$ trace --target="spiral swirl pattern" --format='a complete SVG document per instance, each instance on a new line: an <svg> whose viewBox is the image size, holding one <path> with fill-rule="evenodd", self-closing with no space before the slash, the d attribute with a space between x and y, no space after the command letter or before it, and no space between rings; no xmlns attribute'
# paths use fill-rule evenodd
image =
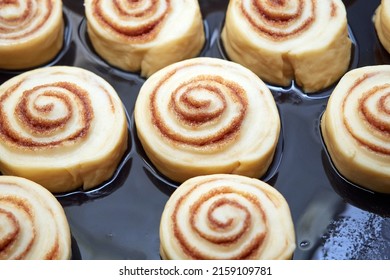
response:
<svg viewBox="0 0 390 280"><path fill-rule="evenodd" d="M286 40L308 30L314 23L316 17L318 17L317 12L317 1L310 0L306 1L304 0L288 1L284 0L278 1L268 0L270 1L248 0L241 1L241 9L246 18L254 28L258 31L259 35L266 36L272 40ZM337 6L332 2L332 7L330 11L330 17L334 16L337 12Z"/></svg>
<svg viewBox="0 0 390 280"><path fill-rule="evenodd" d="M12 41L34 35L36 33L48 22L49 17L53 16L54 9L53 6L55 1L49 0L34 0L20 1L16 0L14 1L2 1L0 4L1 9L0 12L0 41L7 40Z"/></svg>
<svg viewBox="0 0 390 280"><path fill-rule="evenodd" d="M151 96L152 121L159 130L167 139L184 144L196 147L208 147L211 149L219 149L230 142L239 131L239 129L244 119L248 104L247 98L244 89L236 83L230 81L226 81L220 76L213 75L203 77L199 76L182 84L172 92L172 96L167 106L171 112L171 116L177 119L177 122L170 121L164 117L166 107L161 110L160 101L156 95L162 92L158 86ZM215 131L205 134L204 127L212 125L215 127ZM223 121L220 120L230 107L233 113ZM188 133L176 133L181 128L188 131ZM173 71L165 77L168 81L174 73ZM177 127L171 126L170 124L181 126Z"/></svg>
<svg viewBox="0 0 390 280"><path fill-rule="evenodd" d="M7 106L14 97L15 93L23 82L23 81L8 89L0 98L0 117L0 132L4 140L11 144L28 148L51 148L69 143L75 144L80 141L88 134L91 123L94 117L94 112L87 92L75 84L68 82L60 82L38 86L23 91L14 110L14 115L7 117ZM74 118L78 119L77 124L73 129L69 130L69 124ZM20 130L13 126L14 122L8 118L12 117L16 119Z"/></svg>
<svg viewBox="0 0 390 280"><path fill-rule="evenodd" d="M0 62L0 68L9 69L18 69L37 66L50 60L57 54L62 46L63 36L62 5L62 1L44 0L28 0L24 1L16 0L10 0L8 1L0 1L0 55L2 58Z"/></svg>
<svg viewBox="0 0 390 280"><path fill-rule="evenodd" d="M387 81L390 76L390 68L386 66L371 66L352 71L346 75L332 94L322 124L324 137L328 148L335 161L336 166L345 169L345 176L352 181L377 191L384 192L390 192L390 96L390 87ZM358 165L354 171L340 167L343 161L350 161L349 166ZM334 154L340 149L345 150L338 157ZM357 170L361 170L361 174L357 174ZM341 160L341 155L346 158Z"/></svg>
<svg viewBox="0 0 390 280"><path fill-rule="evenodd" d="M249 68L266 81L283 86L288 86L293 79L308 92L318 91L328 86L337 80L347 69L349 63L351 43L348 39L346 13L345 8L341 0L322 1L310 0L277 1L273 0L262 1L258 0L231 0L228 9L224 29L222 33L222 39L229 58ZM332 66L327 62L332 60Z"/></svg>
<svg viewBox="0 0 390 280"><path fill-rule="evenodd" d="M93 11L92 13L102 26L104 26L125 40L131 42L146 42L155 38L159 31L170 9L170 0L154 0L132 1L124 1L116 0L112 1L102 0L93 0L91 4Z"/></svg>
<svg viewBox="0 0 390 280"><path fill-rule="evenodd" d="M207 58L197 58L179 63L165 68L148 79L142 88L138 97L135 108L135 119L137 127L138 136L148 156L161 172L174 180L183 181L193 176L218 172L244 174L260 176L266 171L272 159L278 139L280 127L279 115L273 98L267 87L252 73L246 69L236 64L217 59ZM170 156L175 154L175 159L171 161Z"/></svg>
<svg viewBox="0 0 390 280"><path fill-rule="evenodd" d="M163 259L287 259L291 258L295 245L294 229L292 223L291 217L287 203L280 193L270 186L258 180L236 175L208 175L191 179L182 184L174 193L168 201L163 212L160 225L160 251Z"/></svg>
<svg viewBox="0 0 390 280"><path fill-rule="evenodd" d="M41 186L31 181L19 177L7 176L0 176L0 259L69 259L71 256L71 246L70 231L65 214L61 206L53 195Z"/></svg>
<svg viewBox="0 0 390 280"><path fill-rule="evenodd" d="M91 72L74 67L63 67L59 66L27 72L14 78L3 84L0 88L0 146L1 153L0 160L0 170L6 174L21 175L38 182L53 191L62 191L81 186L90 187L105 179L113 173L127 145L127 122L121 101L112 87L106 82ZM57 186L50 180L56 177ZM92 170L99 165L102 170ZM96 174L105 170L108 174ZM104 162L109 159L113 162Z"/></svg>
<svg viewBox="0 0 390 280"><path fill-rule="evenodd" d="M356 81L356 85L351 88L348 93L343 102L343 117L345 125L352 138L353 138L366 148L378 153L385 155L390 156L390 147L389 143L390 139L390 85L386 84L374 87L366 92L361 92L357 93L357 86L370 78L370 75L366 75L360 80Z"/></svg>
<svg viewBox="0 0 390 280"><path fill-rule="evenodd" d="M88 27L88 34L97 53L111 64L124 70L135 72L141 70L141 74L147 77L158 70L170 64L184 59L193 57L199 53L205 40L204 35L202 19L198 2L194 0L187 1L175 0L142 0L138 1L116 0L86 0L85 4Z"/></svg>

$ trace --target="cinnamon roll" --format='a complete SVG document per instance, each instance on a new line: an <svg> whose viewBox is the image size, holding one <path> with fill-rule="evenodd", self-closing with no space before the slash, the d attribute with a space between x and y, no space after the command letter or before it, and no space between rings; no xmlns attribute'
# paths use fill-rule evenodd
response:
<svg viewBox="0 0 390 280"><path fill-rule="evenodd" d="M237 175L218 174L191 178L178 187L166 203L160 222L160 254L163 259L263 259L271 260L284 259L291 259L296 246L294 227L288 204L283 196L275 189L266 183L259 180Z"/></svg>
<svg viewBox="0 0 390 280"><path fill-rule="evenodd" d="M237 62L250 69L265 81L274 84L287 87L293 79L306 92L314 92L326 88L338 80L348 69L351 53L351 42L348 36L346 10L341 0L318 1L314 0L288 0L275 1L267 0L263 1L255 0L230 0L222 33L222 41L228 57L233 61Z"/></svg>
<svg viewBox="0 0 390 280"><path fill-rule="evenodd" d="M137 1L115 0L85 0L85 6L87 22L87 31L92 44L96 52L110 64L126 71L141 71L141 75L147 77L158 70L172 63L196 56L202 49L205 39L203 24L198 1L194 0L185 1L179 0L143 0Z"/></svg>
<svg viewBox="0 0 390 280"><path fill-rule="evenodd" d="M349 180L365 188L382 193L390 193L390 69L389 65L369 66L350 71L343 77L333 92L330 98L321 122L321 126L324 142L334 164L340 173Z"/></svg>
<svg viewBox="0 0 390 280"><path fill-rule="evenodd" d="M8 176L0 176L0 259L15 259L58 260L66 260L71 258L71 241L69 225L63 209L55 197L47 190L34 182L20 177Z"/></svg>
<svg viewBox="0 0 390 280"><path fill-rule="evenodd" d="M62 47L63 43L63 31L64 27L62 9L62 1L58 0L14 0L10 1L0 1L0 69L14 70L35 67L48 62L56 56Z"/></svg>
<svg viewBox="0 0 390 280"><path fill-rule="evenodd" d="M115 170L126 149L128 133L126 116L121 101L113 88L104 80L91 72L75 67L58 66L39 69L26 72L9 80L0 86L0 171L4 174L25 177L42 185L52 192L66 192L82 186L86 190L98 185L111 177Z"/></svg>
<svg viewBox="0 0 390 280"><path fill-rule="evenodd" d="M156 168L163 174L173 180L180 182L195 176L217 173L231 173L256 177L262 176L267 170L273 158L280 131L280 121L278 111L271 92L257 76L247 69L235 63L215 58L195 58L173 64L159 71L153 75L145 82L140 91L136 102L134 115L138 137L147 155Z"/></svg>
<svg viewBox="0 0 390 280"><path fill-rule="evenodd" d="M382 0L375 13L374 17L374 21L375 27L379 40L383 46L387 51L388 52L390 52L390 5L389 1L384 1Z"/></svg>

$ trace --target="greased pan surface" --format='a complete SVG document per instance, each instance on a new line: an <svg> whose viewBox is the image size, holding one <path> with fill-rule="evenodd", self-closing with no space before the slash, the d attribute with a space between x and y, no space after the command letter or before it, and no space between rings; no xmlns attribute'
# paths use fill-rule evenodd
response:
<svg viewBox="0 0 390 280"><path fill-rule="evenodd" d="M293 84L285 89L269 85L277 104L281 120L282 130L274 160L268 172L261 179L272 185L284 195L290 206L295 226L297 245L293 259L390 259L390 196L371 193L346 181L333 167L322 141L320 129L320 120L334 85L330 88L321 92L307 95ZM59 55L48 65L66 65L82 67L93 72L107 80L117 91L128 113L129 127L129 147L114 177L100 186L88 192L80 191L56 195L64 208L72 230L74 258L89 259L159 259L159 223L164 206L170 195L178 185L159 174L146 157L136 135L133 116L134 105L140 88L145 80L136 73L128 73L110 66L93 51L86 32L83 1L63 0L66 27L64 47ZM351 38L354 43L350 69L367 65L390 64L390 56L379 43L371 18L380 0L343 0L346 7ZM206 31L206 43L199 56L216 57L226 59L220 37L228 1L224 0L199 1ZM18 72L2 71L0 75L1 83L14 76Z"/></svg>

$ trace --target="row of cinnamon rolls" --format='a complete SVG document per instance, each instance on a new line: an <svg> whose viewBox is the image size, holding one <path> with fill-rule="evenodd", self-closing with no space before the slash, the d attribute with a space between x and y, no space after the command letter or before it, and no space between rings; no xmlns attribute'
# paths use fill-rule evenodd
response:
<svg viewBox="0 0 390 280"><path fill-rule="evenodd" d="M351 42L348 36L346 10L341 0L324 1L302 0L286 1L230 0L221 38L228 57L251 70L266 82L282 86L289 85L293 80L307 92L315 92L330 86L348 69L351 53ZM152 0L132 1L86 0L84 4L87 23L87 32L95 51L108 63L123 70L134 72L140 71L142 76L147 77L169 64L197 56L201 51L205 43L205 35L200 8L197 0ZM2 1L0 16L0 69L19 69L35 67L48 62L60 51L63 41L63 17L61 1L45 0L36 0L20 1Z"/></svg>

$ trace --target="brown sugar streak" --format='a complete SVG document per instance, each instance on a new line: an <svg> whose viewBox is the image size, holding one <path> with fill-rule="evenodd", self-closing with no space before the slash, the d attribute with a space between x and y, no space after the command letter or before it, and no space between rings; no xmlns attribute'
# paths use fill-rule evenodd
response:
<svg viewBox="0 0 390 280"><path fill-rule="evenodd" d="M160 0L165 2L167 7L165 11L158 17L152 20L152 17L157 10L158 0L153 0L151 6L144 10L134 13L131 12L131 8L136 6L129 4L130 11L124 10L118 1L114 1L113 4L119 18L110 18L106 16L101 6L101 0L96 0L92 2L93 14L97 21L102 25L113 33L121 37L122 39L138 43L151 41L156 37L167 15L170 11L170 0ZM131 27L120 25L121 18L131 22L133 20L138 21L143 18L146 22L138 24L137 26Z"/></svg>
<svg viewBox="0 0 390 280"><path fill-rule="evenodd" d="M238 191L229 186L222 186L219 188L204 194L193 204L188 212L190 216L189 221L192 230L201 237L207 243L226 247L227 246L236 244L241 241L248 244L241 250L228 259L248 259L255 258L261 252L263 243L266 236L266 232L260 232L251 238L251 240L244 240L248 235L244 234L249 231L252 223L252 217L249 210L239 202L233 199L223 198L219 200L208 210L207 217L209 223L211 223L211 227L216 233L223 234L230 225L230 221L222 224L214 220L211 213L218 207L228 204L243 210L246 214L244 223L239 233L228 237L211 237L202 233L195 225L195 217L198 213L199 208L209 199L218 195L233 193L242 197L251 202L254 207L261 215L264 225L267 225L267 219L259 201L252 195L248 193ZM212 182L212 180L200 183L196 185L186 194L178 199L171 217L174 235L184 253L192 259L218 259L218 257L211 255L207 252L201 252L196 245L191 243L181 230L177 220L179 212L187 197L198 190L202 185Z"/></svg>
<svg viewBox="0 0 390 280"><path fill-rule="evenodd" d="M42 11L43 9L39 8L33 11L33 7L32 0L28 0L26 9L20 16L11 18L0 17L0 22L6 23L2 26L0 26L0 39L13 40L17 40L31 35L35 33L40 30L43 25L47 22L52 13L53 9L53 5L52 0L46 0L44 4L47 8L46 13L41 16ZM25 32L17 35L13 35L15 32L15 29L18 34L21 30L26 29L32 25L33 23L35 27L27 32ZM10 5L9 1L5 3L0 2L0 8L4 5ZM35 23L36 18L38 18L39 22ZM16 25L18 28L14 29Z"/></svg>
<svg viewBox="0 0 390 280"><path fill-rule="evenodd" d="M152 15L156 12L158 6L158 0L152 0L150 1L150 5L146 8L145 8L138 12L135 11L136 8L139 8L141 1L128 1L123 4L127 4L126 5L126 9L122 7L123 1L117 0L113 0L114 4L113 6L116 12L122 17L131 16L136 18L145 16Z"/></svg>
<svg viewBox="0 0 390 280"><path fill-rule="evenodd" d="M177 112L176 116L189 125L195 126L200 124L206 122L213 120L219 117L226 108L226 100L223 94L219 88L207 84L205 85L200 85L188 86L185 93L180 96L180 103L186 107L189 111L182 110L176 101L176 96L178 95L182 88L186 88L187 84L183 84L175 90L173 94L170 102L170 106L173 111ZM212 93L216 95L218 99L222 101L223 106L217 110L210 112L204 111L208 109L211 104L210 100L198 100L188 95L193 91L202 90L202 89Z"/></svg>
<svg viewBox="0 0 390 280"><path fill-rule="evenodd" d="M245 17L258 32L260 35L264 35L275 40L284 40L298 35L305 30L309 28L316 18L316 7L317 3L316 0L311 0L312 4L311 15L304 20L294 29L290 31L283 31L289 26L299 20L300 20L303 13L304 4L305 4L303 0L298 0L298 7L296 12L292 14L288 14L283 12L279 12L271 11L265 7L261 1L256 1L252 0L251 3L252 10L256 13L256 18L252 17L251 15L244 6L243 1L241 1L241 11ZM285 5L285 1L274 1L272 6L281 6ZM269 28L269 26L279 27L278 31ZM267 24L258 23L258 19L264 20Z"/></svg>
<svg viewBox="0 0 390 280"><path fill-rule="evenodd" d="M376 104L379 110L377 110L389 114L385 107L385 102L387 98L390 98L390 89L389 85L385 84L383 85L374 87L367 92L359 99L359 103L356 111L361 117L365 117L361 120L366 124L368 129L374 130L385 138L390 139L390 128L389 124L381 120L370 111L367 106L367 102L368 98L374 95L378 92L389 88L389 92L385 96L380 98L378 104ZM348 119L344 115L346 106L348 99L361 84L366 81L378 74L379 73L372 73L370 74L365 74L360 78L355 81L348 91L348 92L344 99L342 104L343 122L350 135L361 145L370 150L383 155L388 156L390 155L390 149L372 143L356 134L348 122Z"/></svg>
<svg viewBox="0 0 390 280"><path fill-rule="evenodd" d="M10 248L11 247L20 231L20 227L15 216L10 212L4 210L0 208L0 216L2 216L6 218L12 225L11 231L9 234L1 236L0 243L0 259L4 259L5 255L7 255L8 248ZM0 202L4 199L0 198Z"/></svg>
<svg viewBox="0 0 390 280"><path fill-rule="evenodd" d="M223 223L219 221L214 218L213 212L220 207L228 205L236 209L245 213L245 218L243 224L243 226L239 232L233 235L215 237L202 232L196 227L195 222L195 218L199 213L199 208L207 201L216 195L233 193L233 190L227 187L222 189L222 186L219 190L211 191L206 195L202 196L196 203L192 205L190 213L191 213L190 223L193 230L199 234L203 239L216 244L224 244L233 243L240 239L247 231L251 224L250 213L247 208L246 208L236 201L222 198L212 204L207 213L207 219L209 223L210 228L217 232L222 233L227 231L231 226L233 222L233 219L229 219L227 222Z"/></svg>
<svg viewBox="0 0 390 280"><path fill-rule="evenodd" d="M331 7L331 17L335 17L337 14L337 6L332 0Z"/></svg>
<svg viewBox="0 0 390 280"><path fill-rule="evenodd" d="M241 129L241 125L245 118L248 103L244 89L236 83L226 80L219 76L209 75L201 75L182 84L172 93L169 107L174 113L178 121L186 125L199 128L206 123L213 121L221 117L227 106L225 99L227 95L239 106L240 110L232 119L228 126L223 127L216 132L199 138L182 135L170 129L169 125L165 122L165 118L160 112L156 96L163 84L173 76L179 68L167 74L156 86L150 97L150 106L152 121L154 125L160 132L164 138L175 142L181 144L189 145L197 147L201 147L215 145L222 145L234 139ZM189 94L188 90L201 89L206 90L212 95L219 99L223 105L222 108L211 113L206 111L195 110L196 114L187 113L183 113L175 103L176 101L175 97L182 87L186 89L185 95ZM208 106L207 102L196 103L192 100L188 103L189 99L184 97L179 100L184 101L184 106L189 107L199 107L195 109L201 109ZM216 90L216 86L223 90Z"/></svg>
<svg viewBox="0 0 390 280"><path fill-rule="evenodd" d="M83 139L88 133L94 114L90 100L87 92L75 84L67 82L60 82L38 86L30 90L24 91L20 99L14 113L20 124L32 134L46 135L56 131L64 127L72 115L72 111L76 108L72 108L70 102L70 97L61 92L55 92L55 88L60 88L66 90L76 101L80 105L81 113L81 118L80 122L82 126L64 139L48 142L37 142L30 138L23 137L16 131L14 131L12 126L7 118L4 106L5 101L13 94L23 81L8 89L0 98L0 138L9 143L21 147L31 149L50 147L60 145L65 142L74 142ZM38 118L33 116L28 109L29 96L34 92L46 88L50 91L41 93L40 96L44 95L49 96L54 96L65 104L68 110L68 114L64 117L56 120L49 120L42 117ZM53 106L49 106L41 110L49 110Z"/></svg>
<svg viewBox="0 0 390 280"><path fill-rule="evenodd" d="M11 220L15 228L13 231L11 236L8 237L8 240L0 240L0 244L5 246L0 246L0 259L8 258L12 254L13 246L18 240L23 233L19 231L21 230L19 223L16 218L12 213L6 212L0 208L0 213L4 211ZM0 204L6 204L10 205L15 209L17 209L27 215L29 219L33 222L33 218L34 216L26 200L10 195L5 196L0 196ZM22 252L18 255L13 257L15 259L24 259L25 257L31 249L35 241L36 237L36 231L34 227L30 228L32 236L27 245ZM19 187L16 184L15 187Z"/></svg>

